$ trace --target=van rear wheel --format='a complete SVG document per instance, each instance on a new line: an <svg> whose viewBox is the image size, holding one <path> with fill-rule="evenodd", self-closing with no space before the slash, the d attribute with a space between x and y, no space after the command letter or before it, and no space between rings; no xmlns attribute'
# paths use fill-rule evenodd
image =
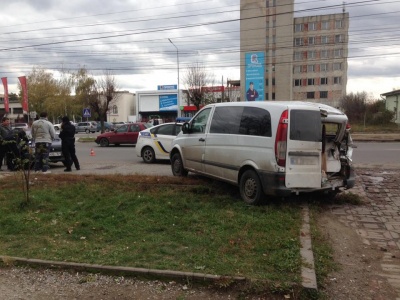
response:
<svg viewBox="0 0 400 300"><path fill-rule="evenodd" d="M262 188L261 182L256 172L252 170L248 170L243 173L243 174L240 179L240 193L242 198L245 202L249 204L254 205L260 204L265 196L265 195Z"/></svg>
<svg viewBox="0 0 400 300"><path fill-rule="evenodd" d="M186 177L188 175L188 171L184 169L183 164L183 162L180 154L179 153L175 153L172 157L171 160L171 164L172 172L174 176L182 176Z"/></svg>

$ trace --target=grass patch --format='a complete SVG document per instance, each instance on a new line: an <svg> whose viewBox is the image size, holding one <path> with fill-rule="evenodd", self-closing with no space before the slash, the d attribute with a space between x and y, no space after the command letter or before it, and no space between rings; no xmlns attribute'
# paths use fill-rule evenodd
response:
<svg viewBox="0 0 400 300"><path fill-rule="evenodd" d="M351 123L351 132L354 133L398 133L400 132L400 128L397 124L393 123L382 125L368 125L364 126L364 124Z"/></svg>
<svg viewBox="0 0 400 300"><path fill-rule="evenodd" d="M241 201L237 191L230 186L215 182L196 178L129 176L89 176L57 175L38 176L31 188L32 203L21 210L19 205L23 198L20 183L13 176L2 178L0 226L0 253L4 255L51 260L162 269L233 276L244 276L252 279L276 282L290 282L299 284L301 261L299 250L299 235L301 223L301 208L294 202L277 202L262 206L248 206Z"/></svg>

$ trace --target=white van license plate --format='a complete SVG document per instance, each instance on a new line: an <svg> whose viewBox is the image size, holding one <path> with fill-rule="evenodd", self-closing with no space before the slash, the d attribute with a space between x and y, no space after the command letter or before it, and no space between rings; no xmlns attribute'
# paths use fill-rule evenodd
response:
<svg viewBox="0 0 400 300"><path fill-rule="evenodd" d="M318 157L308 157L305 156L301 157L291 157L290 160L291 165L317 165L318 163Z"/></svg>

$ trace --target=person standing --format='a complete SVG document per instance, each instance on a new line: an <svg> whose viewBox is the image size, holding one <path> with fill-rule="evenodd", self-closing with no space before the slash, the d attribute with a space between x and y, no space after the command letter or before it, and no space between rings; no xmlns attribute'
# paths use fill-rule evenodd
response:
<svg viewBox="0 0 400 300"><path fill-rule="evenodd" d="M12 171L16 170L14 158L15 160L17 153L16 142L13 130L12 130L10 125L10 121L8 117L3 117L1 121L0 128L0 171L5 157L8 170Z"/></svg>
<svg viewBox="0 0 400 300"><path fill-rule="evenodd" d="M35 163L34 168L35 172L42 171L43 174L52 173L49 170L49 155L51 144L55 137L55 132L53 124L47 120L47 112L42 112L39 119L33 122L31 131L33 140L35 143Z"/></svg>
<svg viewBox="0 0 400 300"><path fill-rule="evenodd" d="M62 152L65 159L65 165L66 167L65 172L72 172L71 167L74 163L76 170L80 170L80 167L78 159L76 155L75 142L75 132L76 130L74 125L72 125L68 117L64 116L62 119L61 129L62 129L59 135L62 141Z"/></svg>

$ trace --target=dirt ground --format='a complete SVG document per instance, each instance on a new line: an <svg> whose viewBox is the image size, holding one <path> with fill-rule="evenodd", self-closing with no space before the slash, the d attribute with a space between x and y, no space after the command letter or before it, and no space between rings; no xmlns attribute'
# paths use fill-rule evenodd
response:
<svg viewBox="0 0 400 300"><path fill-rule="evenodd" d="M350 228L339 222L334 215L327 212L319 221L320 229L330 240L334 249L334 260L338 265L339 269L328 276L326 285L323 289L327 296L327 299L344 300L353 300L366 299L383 300L396 299L397 294L391 285L378 274L382 271L380 264L384 251L375 246L365 245L357 234L354 228Z"/></svg>

